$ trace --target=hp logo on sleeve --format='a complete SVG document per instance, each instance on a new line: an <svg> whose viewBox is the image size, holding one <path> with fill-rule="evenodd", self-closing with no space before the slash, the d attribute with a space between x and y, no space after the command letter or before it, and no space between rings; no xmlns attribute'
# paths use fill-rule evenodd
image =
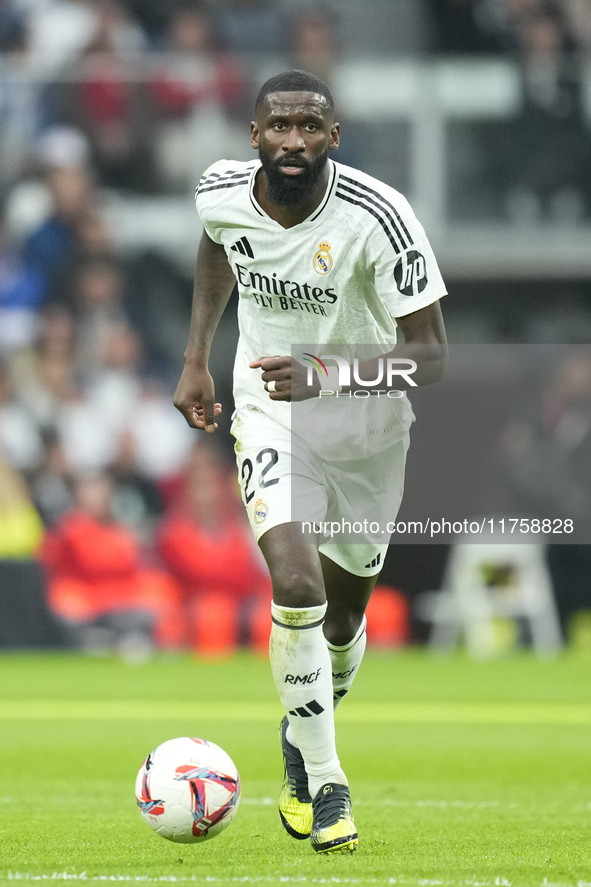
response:
<svg viewBox="0 0 591 887"><path fill-rule="evenodd" d="M428 281L425 258L421 253L415 250L407 250L398 260L394 268L394 275L398 290L405 296L414 296L420 294L426 288Z"/></svg>

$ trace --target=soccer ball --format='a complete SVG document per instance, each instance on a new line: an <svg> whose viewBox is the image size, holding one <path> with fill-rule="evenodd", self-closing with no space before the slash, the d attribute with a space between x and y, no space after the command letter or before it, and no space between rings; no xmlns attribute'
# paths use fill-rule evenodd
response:
<svg viewBox="0 0 591 887"><path fill-rule="evenodd" d="M239 774L232 760L225 751L213 743L202 739L183 737L164 742L148 755L138 772L135 789L137 803L143 818L151 828L163 837L178 843L191 843L202 842L218 835L229 825L238 808L241 788Z"/></svg>

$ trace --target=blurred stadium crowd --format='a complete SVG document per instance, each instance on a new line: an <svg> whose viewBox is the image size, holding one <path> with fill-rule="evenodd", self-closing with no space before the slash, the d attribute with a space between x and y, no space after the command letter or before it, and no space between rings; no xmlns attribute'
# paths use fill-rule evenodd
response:
<svg viewBox="0 0 591 887"><path fill-rule="evenodd" d="M215 372L227 422L215 441L197 439L170 405L186 338L191 292L190 267L152 244L124 250L107 207L142 197L191 199L192 188L206 165L221 156L249 157L247 134L253 100L262 78L284 67L305 68L333 83L338 66L350 57L476 55L512 58L522 72L523 102L500 139L470 145L485 156L495 192L507 218L544 218L577 225L591 215L591 140L581 73L591 55L591 8L586 0L375 0L328 4L281 0L235 0L163 2L159 0L0 0L0 560L41 559L49 607L69 626L71 643L99 647L115 634L156 632L154 642L169 647L201 645L210 591L247 609L268 591L268 578L243 516L229 451L230 372L236 324L230 319L220 329ZM353 125L338 159L367 169L364 137ZM576 327L581 341L590 341L591 303L578 298ZM552 342L551 318L543 335ZM477 310L494 311L486 300Z"/></svg>

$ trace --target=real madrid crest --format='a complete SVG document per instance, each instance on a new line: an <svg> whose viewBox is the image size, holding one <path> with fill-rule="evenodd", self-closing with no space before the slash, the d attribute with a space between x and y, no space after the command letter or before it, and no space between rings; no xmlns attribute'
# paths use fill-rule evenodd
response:
<svg viewBox="0 0 591 887"><path fill-rule="evenodd" d="M319 248L313 258L313 266L316 272L322 275L329 273L333 266L333 260L331 254L330 255L331 245L327 242L323 242L319 244Z"/></svg>
<svg viewBox="0 0 591 887"><path fill-rule="evenodd" d="M257 524L261 523L265 521L268 515L268 506L264 503L262 499L258 499L255 503L254 508L254 519Z"/></svg>

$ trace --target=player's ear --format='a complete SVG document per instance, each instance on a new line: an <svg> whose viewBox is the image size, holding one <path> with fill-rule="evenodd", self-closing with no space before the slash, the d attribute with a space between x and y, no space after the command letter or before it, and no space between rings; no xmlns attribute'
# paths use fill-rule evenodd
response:
<svg viewBox="0 0 591 887"><path fill-rule="evenodd" d="M339 147L340 137L340 124L335 122L331 128L329 146L329 150L335 150Z"/></svg>
<svg viewBox="0 0 591 887"><path fill-rule="evenodd" d="M260 142L259 135L259 131L256 122L252 121L251 124L251 147L256 150L259 148Z"/></svg>

